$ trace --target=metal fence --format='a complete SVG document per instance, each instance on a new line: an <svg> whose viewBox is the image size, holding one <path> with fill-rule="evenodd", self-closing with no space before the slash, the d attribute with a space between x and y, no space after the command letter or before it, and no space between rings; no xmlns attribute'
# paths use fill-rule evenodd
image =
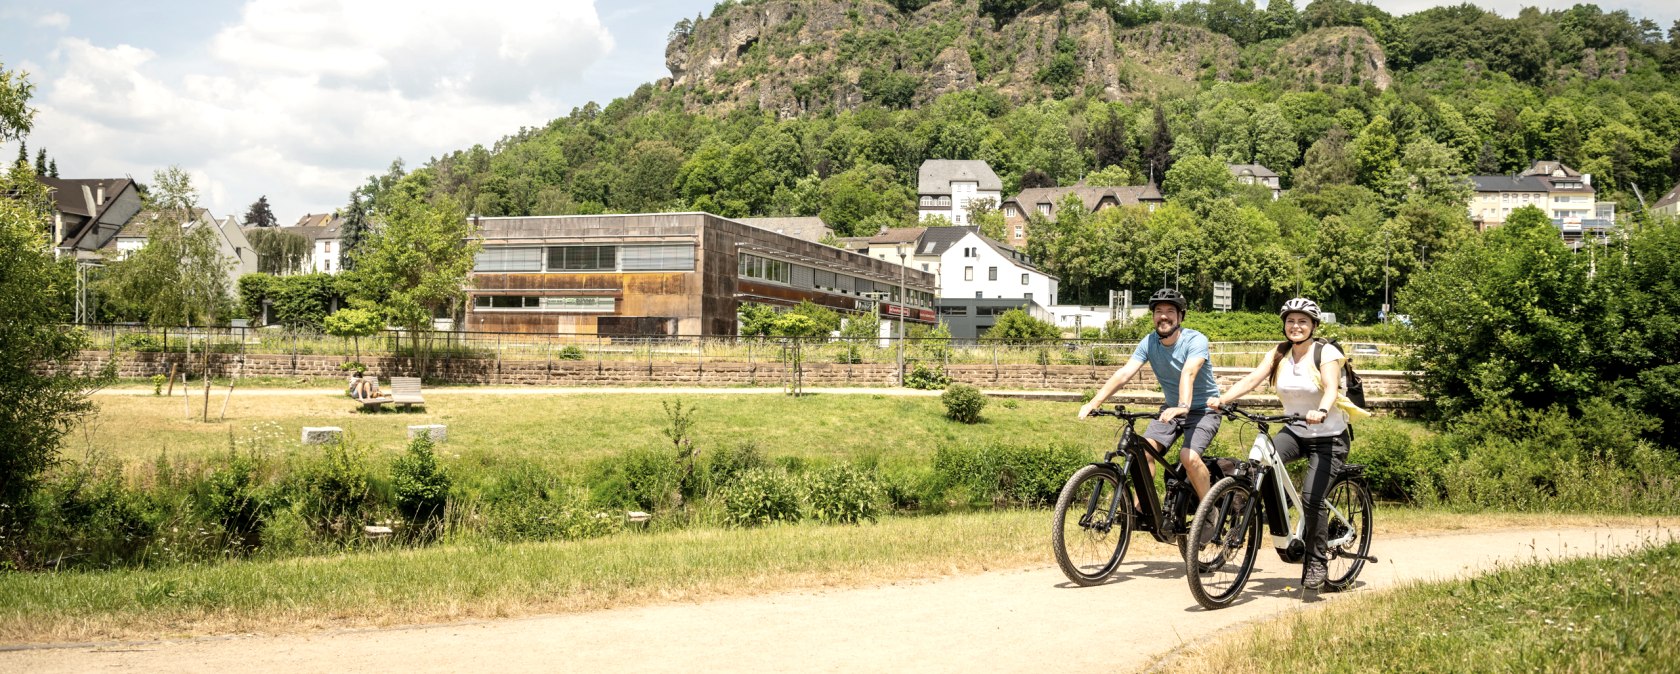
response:
<svg viewBox="0 0 1680 674"><path fill-rule="evenodd" d="M589 360L659 363L764 362L784 360L787 338L716 336L610 336L440 331L419 333L420 348L428 358L466 358L505 361ZM131 325L81 325L68 328L86 331L90 349L108 351L222 353L344 357L358 359L412 356L414 339L403 331L393 330L361 339L342 338L316 332L270 328L161 328ZM1122 366L1136 347L1136 342L1071 339L1025 344L994 340L960 340L911 337L902 340L903 359L915 363L1016 365L1020 364ZM821 337L800 339L803 360L807 363L896 364L900 356L900 340L894 337L855 339ZM1223 367L1254 367L1277 341L1213 342L1210 347L1213 365ZM1398 369L1403 346L1375 343L1344 343L1360 369Z"/></svg>

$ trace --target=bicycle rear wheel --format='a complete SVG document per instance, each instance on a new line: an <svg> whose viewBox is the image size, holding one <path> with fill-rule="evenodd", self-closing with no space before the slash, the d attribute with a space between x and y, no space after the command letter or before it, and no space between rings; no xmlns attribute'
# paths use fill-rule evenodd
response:
<svg viewBox="0 0 1680 674"><path fill-rule="evenodd" d="M1373 500L1364 482L1356 480L1341 480L1330 486L1326 500L1341 516L1332 515L1328 524L1327 541L1332 542L1351 536L1345 543L1328 547L1328 571L1325 588L1330 591L1340 591L1351 587L1364 565L1371 544Z"/></svg>
<svg viewBox="0 0 1680 674"><path fill-rule="evenodd" d="M1089 465L1076 472L1068 481L1059 495L1053 517L1052 546L1057 563L1070 581L1082 586L1098 585L1113 574L1127 552L1134 523L1131 489L1112 468L1102 465Z"/></svg>
<svg viewBox="0 0 1680 674"><path fill-rule="evenodd" d="M1261 519L1254 511L1256 500L1249 484L1233 478L1225 478L1211 488L1199 507L1188 534L1185 558L1186 574L1193 595L1201 606L1211 610L1229 606L1240 593L1252 573L1261 540Z"/></svg>

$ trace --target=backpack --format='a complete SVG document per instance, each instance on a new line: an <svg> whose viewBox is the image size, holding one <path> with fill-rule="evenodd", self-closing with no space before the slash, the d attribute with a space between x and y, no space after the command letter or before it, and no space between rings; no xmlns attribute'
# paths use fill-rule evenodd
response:
<svg viewBox="0 0 1680 674"><path fill-rule="evenodd" d="M1366 407L1366 398L1362 380L1354 369L1351 362L1351 356L1344 351L1342 374L1343 394L1355 405L1361 408ZM1319 368L1322 362L1322 346L1327 344L1341 348L1336 340L1326 340L1322 338L1314 338L1314 345L1312 350L1313 364L1315 371ZM1289 351L1291 345L1287 340L1280 343L1276 350L1280 359ZM1271 383L1275 388L1276 373L1274 368L1271 377Z"/></svg>

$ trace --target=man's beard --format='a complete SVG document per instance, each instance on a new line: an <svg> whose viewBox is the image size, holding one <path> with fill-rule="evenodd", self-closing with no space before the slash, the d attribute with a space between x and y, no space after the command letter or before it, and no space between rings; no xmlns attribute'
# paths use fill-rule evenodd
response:
<svg viewBox="0 0 1680 674"><path fill-rule="evenodd" d="M1158 337L1163 338L1169 337L1176 332L1179 327L1178 323L1158 322L1155 329ZM1162 327L1164 326L1171 326L1169 327Z"/></svg>

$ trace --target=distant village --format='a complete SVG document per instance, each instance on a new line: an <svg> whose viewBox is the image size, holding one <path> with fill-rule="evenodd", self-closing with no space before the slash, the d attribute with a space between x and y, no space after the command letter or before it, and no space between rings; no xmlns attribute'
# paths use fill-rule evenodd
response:
<svg viewBox="0 0 1680 674"><path fill-rule="evenodd" d="M897 333L896 323L929 326L944 322L954 339L975 340L1008 311L1016 308L1071 333L1100 326L1132 309L1127 297L1117 296L1106 307L1058 304L1058 281L1024 253L1035 218L1054 219L1070 194L1092 211L1128 205L1153 210L1166 202L1156 185L1035 187L1004 197L1000 177L982 160L927 160L919 168L917 206L922 226L885 229L872 236L839 238L820 217L724 218L704 213L650 213L582 216L470 217L483 245L469 284L463 322L442 327L460 330L587 335L738 335L737 309L746 302L785 307L808 301L839 312L881 315L883 336ZM131 179L41 179L54 199L54 238L59 255L92 262L125 258L145 245L150 227L210 228L226 263L229 288L237 287L238 277L259 272L258 256L250 237L257 228L198 208L188 223L166 223L143 208L137 184ZM1557 161L1539 161L1517 175L1473 175L1468 217L1480 230L1500 226L1516 207L1535 206L1548 214L1565 242L1576 247L1588 239L1605 240L1616 228L1616 203L1598 201L1591 177ZM334 214L308 214L289 227L267 228L296 235L308 244L307 252L274 272L282 275L342 272L344 255L343 220ZM1274 199L1283 194L1278 175L1263 165L1228 165L1238 183L1269 188ZM1005 223L1001 236L984 235L971 219L976 209L998 209ZM1650 209L1658 216L1680 217L1679 183L1658 198ZM253 316L249 325L264 325L263 316Z"/></svg>

